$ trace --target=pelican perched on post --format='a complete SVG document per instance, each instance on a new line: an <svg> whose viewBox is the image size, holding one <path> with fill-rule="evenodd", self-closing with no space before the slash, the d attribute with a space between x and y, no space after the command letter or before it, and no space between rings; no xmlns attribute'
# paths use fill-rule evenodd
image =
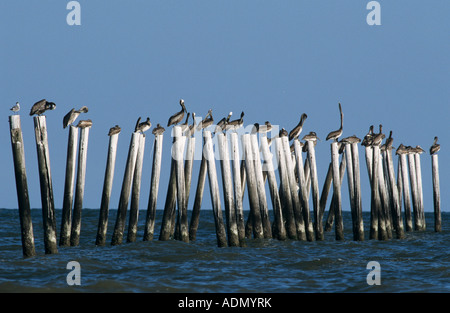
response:
<svg viewBox="0 0 450 313"><path fill-rule="evenodd" d="M239 119L234 120L227 123L227 125L226 129L236 130L236 129L240 128L243 124L243 122L244 112L242 111Z"/></svg>
<svg viewBox="0 0 450 313"><path fill-rule="evenodd" d="M288 136L288 133L285 128L282 128L279 132L279 137Z"/></svg>
<svg viewBox="0 0 450 313"><path fill-rule="evenodd" d="M190 111L189 114L188 112L184 123L182 124L180 124L181 130L181 131L184 135L185 131L187 131L189 128L188 122L190 115Z"/></svg>
<svg viewBox="0 0 450 313"><path fill-rule="evenodd" d="M302 140L307 141L315 141L320 140L317 136L315 132L311 131L311 132L303 137Z"/></svg>
<svg viewBox="0 0 450 313"><path fill-rule="evenodd" d="M185 112L187 112L187 111L184 104L184 100L182 99L180 99L180 105L182 108L181 110L170 117L168 123L168 127L172 125L176 125L177 124L183 119Z"/></svg>
<svg viewBox="0 0 450 313"><path fill-rule="evenodd" d="M45 111L49 110L53 110L56 108L56 104L52 102L47 101L46 99L42 99L34 104L31 109L29 115L31 116L37 114L38 116L42 115Z"/></svg>
<svg viewBox="0 0 450 313"><path fill-rule="evenodd" d="M327 135L326 140L332 139L337 142L339 137L342 135L343 129L343 114L340 102L339 104L340 118L340 127L338 130L334 131L331 132Z"/></svg>
<svg viewBox="0 0 450 313"><path fill-rule="evenodd" d="M15 102L17 103L12 107L9 109L12 111L15 113L16 113L20 110L20 106L19 102Z"/></svg>
<svg viewBox="0 0 450 313"><path fill-rule="evenodd" d="M190 125L189 126L187 132L186 130L186 135L193 136L194 132L195 134L196 129L195 112L193 112L192 115L193 123Z"/></svg>
<svg viewBox="0 0 450 313"><path fill-rule="evenodd" d="M354 144L352 143L357 143L361 142L361 139L356 136L357 135L354 135L341 139L341 142L345 143Z"/></svg>
<svg viewBox="0 0 450 313"><path fill-rule="evenodd" d="M377 134L373 134L373 136L372 140L371 145L380 145L382 141L385 137L385 134L382 133L382 124L380 124L379 127L379 133Z"/></svg>
<svg viewBox="0 0 450 313"><path fill-rule="evenodd" d="M135 128L135 132L141 132L142 134L146 131L151 128L151 124L150 119L151 118L147 117L146 121L145 121L141 123L140 122L141 117L139 117L136 124Z"/></svg>
<svg viewBox="0 0 450 313"><path fill-rule="evenodd" d="M111 127L108 133L108 136L113 136L111 135L119 134L121 132L121 128L117 125L113 126L115 127Z"/></svg>
<svg viewBox="0 0 450 313"><path fill-rule="evenodd" d="M434 142L432 146L430 148L430 155L432 155L436 153L440 150L440 144L437 144L438 138L436 135L434 138Z"/></svg>
<svg viewBox="0 0 450 313"><path fill-rule="evenodd" d="M92 122L91 119L87 119L89 120L80 120L76 127L81 128L91 127L92 126Z"/></svg>
<svg viewBox="0 0 450 313"><path fill-rule="evenodd" d="M289 134L289 141L290 141L298 137L302 131L302 129L304 122L307 117L307 116L304 112L301 116L300 120L296 127L294 129L293 128Z"/></svg>
<svg viewBox="0 0 450 313"><path fill-rule="evenodd" d="M81 113L87 113L88 111L88 109L85 105L78 110L75 110L74 108L65 115L63 119L63 128L65 128L73 123L78 117Z"/></svg>
<svg viewBox="0 0 450 313"><path fill-rule="evenodd" d="M219 131L223 131L227 128L225 128L229 121L232 115L232 112L229 112L228 116L223 118L217 123L214 133L221 132Z"/></svg>
<svg viewBox="0 0 450 313"><path fill-rule="evenodd" d="M205 128L213 124L214 120L212 114L212 109L209 109L207 114L203 120L198 124L197 129L198 130L204 129Z"/></svg>
<svg viewBox="0 0 450 313"><path fill-rule="evenodd" d="M407 154L408 152L408 148L402 144L400 144L396 151L396 155L398 155Z"/></svg>
<svg viewBox="0 0 450 313"><path fill-rule="evenodd" d="M272 128L272 126L269 121L266 121L264 125L260 125L259 123L255 123L254 125L256 128L256 132L261 133L265 133L269 132Z"/></svg>
<svg viewBox="0 0 450 313"><path fill-rule="evenodd" d="M360 144L363 146L370 146L373 138L373 130L374 126L372 124L369 129L369 131L363 139L362 143Z"/></svg>
<svg viewBox="0 0 450 313"><path fill-rule="evenodd" d="M164 133L165 129L158 123L156 127L152 130L152 134L156 136L156 135L160 135L160 134Z"/></svg>

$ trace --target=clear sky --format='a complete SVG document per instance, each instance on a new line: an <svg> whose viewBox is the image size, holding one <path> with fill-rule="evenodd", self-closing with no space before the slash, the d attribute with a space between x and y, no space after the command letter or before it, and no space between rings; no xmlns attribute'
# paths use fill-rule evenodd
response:
<svg viewBox="0 0 450 313"><path fill-rule="evenodd" d="M426 212L432 211L431 161L428 150L437 135L442 148L439 153L442 211L448 211L449 170L450 62L450 0L414 1L381 1L381 25L369 26L366 21L368 1L296 0L289 1L143 0L117 1L81 0L81 25L69 26L66 21L68 1L33 1L1 0L0 5L0 88L2 97L1 152L0 208L17 208L17 202L8 122L9 108L19 101L22 107L21 113L31 207L41 208L33 119L28 114L32 103L44 98L57 104L56 110L47 113L55 207L62 208L68 130L62 127L63 116L74 107L88 106L90 111L81 118L91 118L94 123L90 132L84 208L99 208L106 162L109 128L117 124L121 126L111 208L117 208L130 138L137 118L149 116L153 124L160 123L165 127L169 116L179 110L178 100L184 98L188 111L203 117L211 107L216 121L233 111L233 119L245 110L244 125L267 121L290 130L297 124L302 112L308 115L303 132L315 131L321 140L316 148L320 189L330 161L330 144L325 139L326 135L339 127L338 101L342 104L344 115L344 137L355 134L361 138L367 133L369 126L382 124L385 132L393 131L394 145L420 145L428 152L421 157ZM141 208L146 210L149 192L153 135L148 132L142 180ZM166 131L158 207L163 210L170 165L170 133ZM369 211L370 193L364 158L364 150L360 147L363 211ZM348 190L345 180L342 189L344 209L348 209ZM192 191L195 191L199 161L194 166ZM208 196L203 207L211 208ZM193 196L188 206L192 210ZM209 197L209 186L204 191Z"/></svg>

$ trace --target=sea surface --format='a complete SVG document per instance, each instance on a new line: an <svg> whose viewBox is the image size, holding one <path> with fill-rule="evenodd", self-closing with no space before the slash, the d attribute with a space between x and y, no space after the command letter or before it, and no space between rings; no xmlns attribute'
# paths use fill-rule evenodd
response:
<svg viewBox="0 0 450 313"><path fill-rule="evenodd" d="M162 211L157 211L154 241L142 241L144 223L146 211L140 211L137 242L126 243L126 228L124 243L117 246L109 245L117 210L110 210L107 243L104 247L95 246L99 210L83 209L80 244L76 247L58 247L58 254L44 255L41 209L32 209L32 216L37 256L28 258L22 256L18 209L0 209L0 292L112 292L187 293L298 293L374 292L395 293L405 292L450 293L450 212L442 213L442 232L434 233L434 218L432 213L426 213L427 229L422 232L408 232L405 239L393 239L386 241L368 240L369 213L364 213L366 240L358 243L352 240L350 212L344 212L345 241L335 241L334 230L325 233L325 240L311 242L268 239L247 239L245 247L218 248L212 210L202 210L196 241L186 243L174 240L158 241ZM68 286L67 277L73 268L66 269L69 261L77 261L80 266L80 285ZM371 260L379 263L380 285L368 285L367 276L374 277L366 266ZM61 210L56 210L57 230L59 235Z"/></svg>

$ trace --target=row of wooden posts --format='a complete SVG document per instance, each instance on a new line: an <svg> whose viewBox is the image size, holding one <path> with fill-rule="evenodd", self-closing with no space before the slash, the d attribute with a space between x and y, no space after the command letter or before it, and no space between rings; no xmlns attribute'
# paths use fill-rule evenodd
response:
<svg viewBox="0 0 450 313"><path fill-rule="evenodd" d="M281 240L324 240L324 231L330 231L334 222L336 240L344 240L341 187L346 169L351 209L353 240L364 240L358 143L331 142L331 160L321 193L319 189L314 141L306 141L303 145L297 138L290 147L287 135L271 139L274 146L271 153L266 133L257 133L246 133L240 137L243 151L239 151L239 138L237 132L230 132L228 137L223 131L216 133L220 162L225 219L224 220L211 131L203 130L203 150L192 212L189 222L187 206L189 199L196 137L183 135L181 126L174 126L170 174L160 231L159 240L168 240L172 238L186 242L196 239L205 182L208 176L218 247L245 246L245 238L275 238ZM371 186L370 239L404 238L404 231L421 230L425 229L421 173L420 168L420 154L399 155L398 176L395 178L392 150L380 151L380 146L365 146L366 162ZM77 165L78 128L70 125L69 133L61 228L59 246L79 246L89 130L89 126L80 130ZM136 238L139 212L140 185L145 145L145 134L133 131L130 143L111 244L116 245L123 243L128 205L130 201L127 242L134 242ZM57 253L56 224L45 116L35 116L34 121L42 206L45 254ZM20 218L23 255L27 257L35 255L33 230L30 213L23 141L19 115L11 115L10 120L11 138ZM113 181L118 139L118 133L110 136L97 233L95 244L101 246L106 244L110 199ZM155 134L150 191L143 240L153 240L161 165L163 134ZM441 231L439 183L437 153L432 158L433 188L435 215L435 231ZM244 219L243 201L245 189L247 189L250 211L246 223ZM332 184L332 197L325 226L323 220ZM273 220L270 220L268 197L265 186L268 181ZM278 165L278 181L275 172L274 163ZM307 155L304 162L302 152L306 149ZM414 210L411 215L411 201ZM309 201L312 196L312 209Z"/></svg>

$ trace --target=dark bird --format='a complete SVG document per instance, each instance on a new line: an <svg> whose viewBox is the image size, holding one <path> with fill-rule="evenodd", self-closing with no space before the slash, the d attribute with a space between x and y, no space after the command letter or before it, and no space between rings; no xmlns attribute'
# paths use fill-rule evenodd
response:
<svg viewBox="0 0 450 313"><path fill-rule="evenodd" d="M385 142L386 148L387 150L392 149L393 141L392 134L392 132L393 134L392 129L389 134L389 136L386 140Z"/></svg>
<svg viewBox="0 0 450 313"><path fill-rule="evenodd" d="M269 132L272 128L272 126L269 121L266 121L264 125L260 125L259 123L255 123L254 125L256 128L256 132L261 133L265 133Z"/></svg>
<svg viewBox="0 0 450 313"><path fill-rule="evenodd" d="M20 110L20 106L19 102L15 102L17 103L12 107L9 109L12 111L15 113L16 113Z"/></svg>
<svg viewBox="0 0 450 313"><path fill-rule="evenodd" d="M239 128L243 125L243 122L244 112L242 111L239 119L234 120L227 123L227 129L234 130L238 129Z"/></svg>
<svg viewBox="0 0 450 313"><path fill-rule="evenodd" d="M214 133L216 133L225 130L225 128L229 121L232 115L232 112L229 112L228 116L223 118L217 123Z"/></svg>
<svg viewBox="0 0 450 313"><path fill-rule="evenodd" d="M165 129L158 123L156 127L152 130L152 134L156 136L156 135L160 135L164 133Z"/></svg>
<svg viewBox="0 0 450 313"><path fill-rule="evenodd" d="M86 113L88 112L88 108L85 106L84 106L79 109L81 110L75 110L74 108L65 115L63 119L63 128L65 128L73 123L78 117L81 113Z"/></svg>
<svg viewBox="0 0 450 313"><path fill-rule="evenodd" d="M136 124L135 128L135 132L141 132L143 135L143 133L151 128L151 124L150 119L151 118L147 117L146 121L142 122L140 122L141 117L140 116Z"/></svg>
<svg viewBox="0 0 450 313"><path fill-rule="evenodd" d="M396 155L398 155L407 154L408 152L407 146L406 148L403 144L400 144L396 151Z"/></svg>
<svg viewBox="0 0 450 313"><path fill-rule="evenodd" d="M336 141L337 141L340 136L342 135L343 129L343 114L340 102L339 104L340 118L340 127L338 130L334 131L331 132L327 135L326 140L332 139Z"/></svg>
<svg viewBox="0 0 450 313"><path fill-rule="evenodd" d="M307 116L304 112L301 116L300 120L296 127L294 129L293 128L289 134L289 141L290 141L298 137L302 131L302 129L304 122L307 117Z"/></svg>
<svg viewBox="0 0 450 313"><path fill-rule="evenodd" d="M279 137L288 136L288 133L285 128L282 128L279 132Z"/></svg>
<svg viewBox="0 0 450 313"><path fill-rule="evenodd" d="M382 133L382 124L380 124L379 127L379 133L375 134L373 134L373 136L372 140L371 145L374 145L379 146L384 138L385 138L385 134Z"/></svg>
<svg viewBox="0 0 450 313"><path fill-rule="evenodd" d="M49 110L53 110L56 108L56 104L52 102L47 101L44 99L35 103L32 107L30 111L30 116L37 114L38 116L42 115L45 111Z"/></svg>
<svg viewBox="0 0 450 313"><path fill-rule="evenodd" d="M187 135L189 136L193 136L194 132L195 134L196 128L195 114L193 111L192 116L193 122L190 126L189 124L189 130L188 128Z"/></svg>
<svg viewBox="0 0 450 313"><path fill-rule="evenodd" d="M187 114L187 111L184 104L184 100L182 98L179 103L182 108L181 110L170 117L168 123L167 127L178 124L183 118L186 111Z"/></svg>
<svg viewBox="0 0 450 313"><path fill-rule="evenodd" d="M354 135L341 139L341 142L345 143L354 144L352 143L357 143L361 142L361 139Z"/></svg>
<svg viewBox="0 0 450 313"><path fill-rule="evenodd" d="M438 139L437 135L435 138L434 136L434 142L432 146L430 148L430 155L432 155L436 153L440 150L440 144L437 144Z"/></svg>
<svg viewBox="0 0 450 313"><path fill-rule="evenodd" d="M181 132L184 134L186 131L187 130L189 129L188 121L190 116L190 112L189 112L186 117L186 119L184 123L180 125L181 129Z"/></svg>
<svg viewBox="0 0 450 313"><path fill-rule="evenodd" d="M77 125L76 127L81 128L91 127L92 126L92 122L91 119L86 119L88 120L80 120Z"/></svg>
<svg viewBox="0 0 450 313"><path fill-rule="evenodd" d="M369 131L363 139L362 143L360 144L363 146L370 146L374 135L373 130L374 126L372 124L369 129Z"/></svg>
<svg viewBox="0 0 450 313"><path fill-rule="evenodd" d="M416 153L421 154L425 152L423 148L422 149L419 145L415 145L417 146L411 149L414 153Z"/></svg>
<svg viewBox="0 0 450 313"><path fill-rule="evenodd" d="M108 136L113 136L111 135L119 134L121 132L121 128L117 125L113 126L115 127L111 127L108 133Z"/></svg>
<svg viewBox="0 0 450 313"><path fill-rule="evenodd" d="M320 140L317 136L315 132L311 131L311 132L303 137L302 140L307 141L315 141Z"/></svg>
<svg viewBox="0 0 450 313"><path fill-rule="evenodd" d="M207 114L203 120L198 124L197 129L198 130L204 129L205 128L213 124L214 120L212 114L212 109L209 109Z"/></svg>

